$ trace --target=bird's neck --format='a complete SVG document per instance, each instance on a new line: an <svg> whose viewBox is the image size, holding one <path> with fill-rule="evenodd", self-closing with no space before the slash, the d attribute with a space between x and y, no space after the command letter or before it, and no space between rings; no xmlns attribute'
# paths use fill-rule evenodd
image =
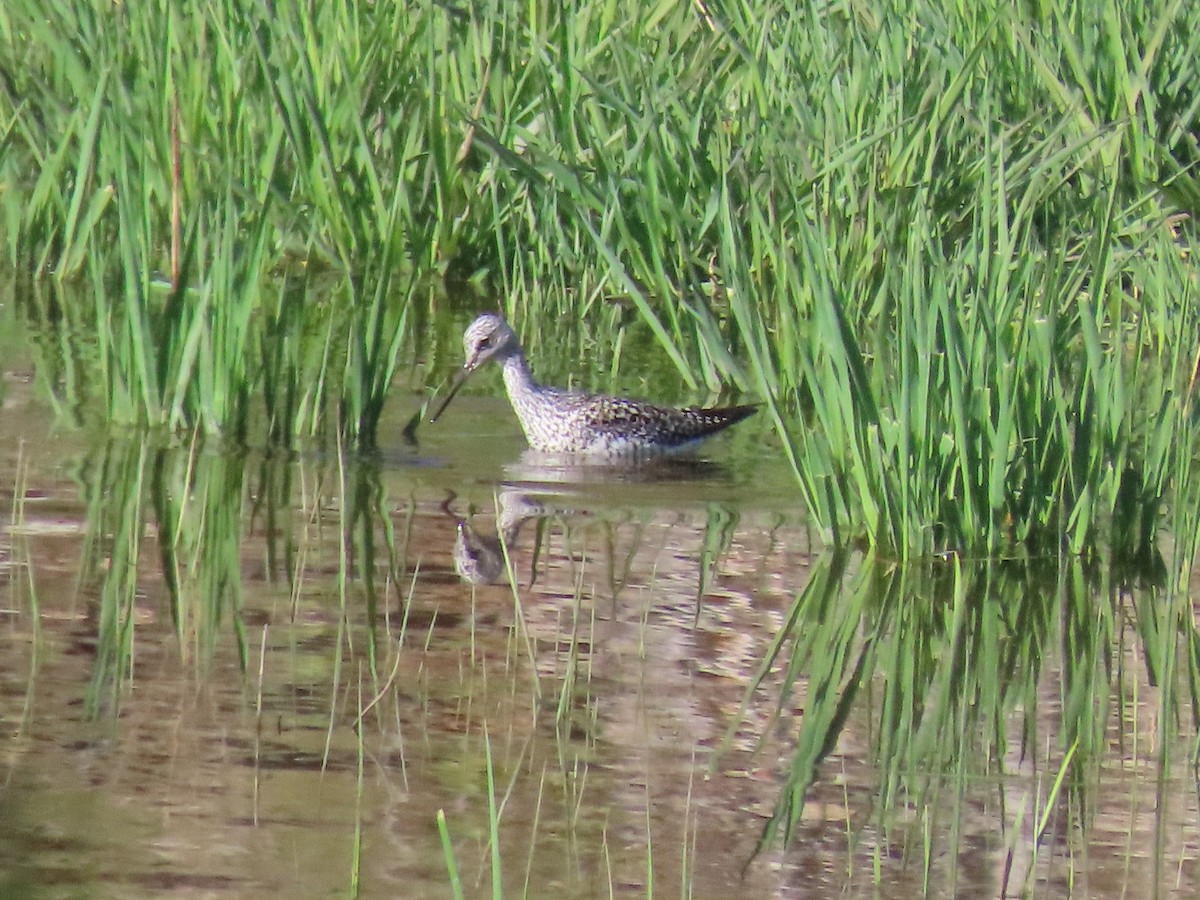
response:
<svg viewBox="0 0 1200 900"><path fill-rule="evenodd" d="M517 352L507 357L503 362L502 366L503 376L510 399L537 390L539 386L533 377L523 353Z"/></svg>

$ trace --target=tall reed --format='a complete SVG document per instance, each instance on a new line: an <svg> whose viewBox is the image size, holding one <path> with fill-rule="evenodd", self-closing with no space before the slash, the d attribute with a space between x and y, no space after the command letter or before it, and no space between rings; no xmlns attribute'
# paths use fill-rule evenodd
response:
<svg viewBox="0 0 1200 900"><path fill-rule="evenodd" d="M1191 435L1185 399L1195 276L1190 219L1198 201L1196 8L1177 0L942 5L914 0L845 8L748 0L727 4L651 4L628 16L607 2L448 5L327 4L281 8L234 0L183 8L163 1L114 8L86 0L13 0L0 13L0 226L9 260L22 271L89 282L98 299L92 316L111 419L241 436L263 397L278 440L325 429L329 406L307 392L331 390L343 434L370 445L388 387L439 276L471 279L532 333L553 334L564 315L600 324L615 300L643 322L680 380L693 393L729 384L764 398L816 524L834 541L862 537L891 555L992 551L1021 541L1034 553L1092 548L1111 534L1146 551ZM325 271L337 282L301 313L276 304Z"/></svg>

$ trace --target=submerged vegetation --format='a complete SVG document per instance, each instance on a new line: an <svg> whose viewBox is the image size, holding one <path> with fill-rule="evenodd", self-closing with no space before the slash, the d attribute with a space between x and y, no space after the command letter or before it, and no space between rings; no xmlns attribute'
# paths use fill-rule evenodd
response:
<svg viewBox="0 0 1200 900"><path fill-rule="evenodd" d="M927 5L652 3L635 16L612 2L274 5L232 0L196 6L16 0L0 11L0 205L5 253L18 273L86 284L92 301L67 309L35 304L32 312L95 339L108 419L246 438L247 420L264 410L275 442L323 429L333 409L342 432L370 444L390 381L441 276L472 280L529 332L551 331L561 315L599 323L601 306L615 299L637 313L691 389L729 382L767 401L815 522L835 541L862 537L893 554L1096 546L1108 537L1135 553L1152 550L1170 488L1190 490L1196 434L1188 406L1197 307L1191 214L1199 201L1197 10L1184 2Z"/></svg>

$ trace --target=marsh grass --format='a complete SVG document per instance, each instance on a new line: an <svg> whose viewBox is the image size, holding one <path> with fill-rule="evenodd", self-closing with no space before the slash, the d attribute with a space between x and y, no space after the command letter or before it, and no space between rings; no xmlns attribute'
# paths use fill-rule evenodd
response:
<svg viewBox="0 0 1200 900"><path fill-rule="evenodd" d="M82 483L93 542L85 576L99 581L97 657L88 708L112 712L135 666L137 577L152 516L179 643L203 656L226 627L247 659L237 616L237 540L246 487L236 461L204 454L201 439L290 448L310 436L338 451L374 443L384 402L402 367L423 354L445 368L458 362L441 285L467 282L519 324L529 347L560 372L572 372L571 320L614 359L581 376L590 387L630 359L698 396L730 388L758 395L794 470L812 525L834 549L813 567L759 672L760 688L774 665L807 703L783 790L762 842L792 836L835 740L874 684L880 809L914 796L919 809L938 809L939 774L996 776L1005 742L1054 743L1057 795L1089 809L1085 773L1096 767L1124 672L1112 649L1127 622L1158 690L1163 729L1200 710L1200 647L1187 584L1200 545L1200 479L1194 389L1198 318L1196 256L1199 6L1181 1L820 5L651 3L633 11L612 2L429 4L111 4L78 0L11 0L0 7L0 245L23 283L16 299L32 329L39 374L68 415L149 430L194 448L168 460L146 443L99 451ZM340 469L339 601L348 607L347 579L372 577L384 552L393 584L407 571L378 487ZM278 557L298 594L310 561L300 531L319 525L316 505L308 522L289 519ZM1052 736L1033 710L1050 705L1043 663L1057 647L1064 657ZM511 657L536 658L506 546L514 613ZM268 519L286 506L291 475L265 477ZM558 701L562 713L589 681L572 656ZM728 522L714 515L706 529L702 568L723 549ZM634 319L650 338L641 363L624 341ZM453 889L462 892L444 817L438 819ZM351 647L339 631L336 696ZM1030 821L1047 825L1048 797ZM367 670L380 675L373 637ZM947 835L931 818L926 841Z"/></svg>
<svg viewBox="0 0 1200 900"><path fill-rule="evenodd" d="M86 283L95 303L69 313L78 333L97 340L97 389L108 419L244 438L263 408L275 442L333 429L368 447L399 363L436 300L431 284L464 276L493 296L538 346L564 316L611 330L613 301L643 322L677 378L693 391L731 384L765 400L817 527L833 542L862 538L892 556L1028 547L1032 553L1091 550L1111 539L1136 556L1152 548L1179 459L1195 441L1186 410L1194 315L1195 128L1198 12L1179 0L1103 4L1097 16L1068 0L1037 7L887 3L867 13L750 1L714 7L663 3L626 17L610 3L390 7L339 4L281 10L230 0L193 9L155 3L110 10L84 0L15 1L0 14L3 242L17 271ZM55 310L34 304L30 314L45 323Z"/></svg>
<svg viewBox="0 0 1200 900"><path fill-rule="evenodd" d="M451 838L444 810L439 809L437 815L437 828L444 855L452 896L459 900L465 896L463 889Z"/></svg>

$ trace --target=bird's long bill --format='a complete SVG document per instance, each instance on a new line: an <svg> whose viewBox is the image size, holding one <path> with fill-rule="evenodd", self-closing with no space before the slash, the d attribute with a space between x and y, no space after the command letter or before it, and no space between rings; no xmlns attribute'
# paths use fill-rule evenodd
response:
<svg viewBox="0 0 1200 900"><path fill-rule="evenodd" d="M446 395L429 418L431 424L437 421L449 405L474 370L463 367L455 374L450 387Z"/></svg>

